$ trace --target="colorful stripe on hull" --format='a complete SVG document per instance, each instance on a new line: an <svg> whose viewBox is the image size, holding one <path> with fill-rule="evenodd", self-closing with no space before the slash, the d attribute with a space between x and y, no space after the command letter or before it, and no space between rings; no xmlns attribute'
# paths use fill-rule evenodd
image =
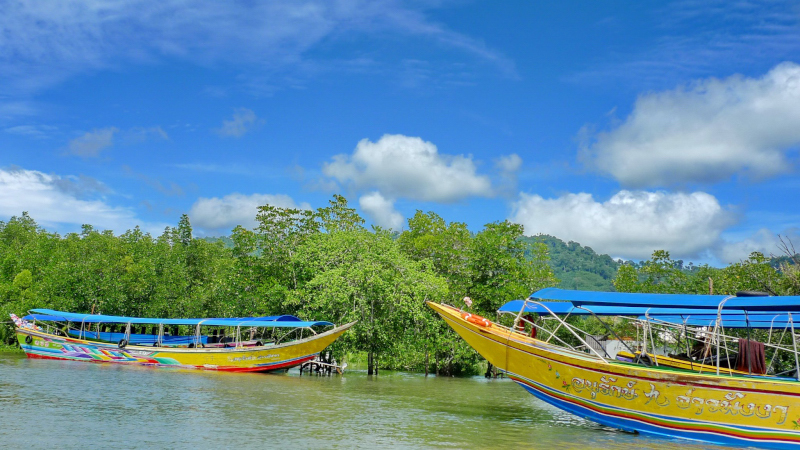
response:
<svg viewBox="0 0 800 450"><path fill-rule="evenodd" d="M624 431L669 438L678 438L709 442L734 446L752 446L785 449L797 449L800 442L800 436L788 435L781 436L768 430L748 429L722 426L718 424L696 421L683 421L672 418L641 414L634 411L622 410L605 407L601 404L588 401L553 390L520 376L509 373L509 377L534 396L552 405L583 418L599 423L599 424Z"/></svg>
<svg viewBox="0 0 800 450"><path fill-rule="evenodd" d="M283 344L249 348L227 348L223 349L207 348L198 349L133 346L118 349L116 345L52 335L39 331L24 329L17 329L17 336L19 344L29 358L119 364L133 364L147 366L196 369L237 372L265 372L290 369L312 359L354 324L351 323L311 337Z"/></svg>

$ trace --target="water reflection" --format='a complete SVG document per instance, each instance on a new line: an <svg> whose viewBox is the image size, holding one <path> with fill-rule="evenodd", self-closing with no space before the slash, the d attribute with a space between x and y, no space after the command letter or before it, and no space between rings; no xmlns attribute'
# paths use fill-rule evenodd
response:
<svg viewBox="0 0 800 450"><path fill-rule="evenodd" d="M88 444L125 449L152 447L187 448L320 447L347 448L385 447L396 448L469 448L628 449L639 448L670 449L678 445L687 449L709 447L678 441L653 439L609 430L540 402L509 380L497 380L425 377L417 374L382 372L378 378L359 372L349 372L343 377L300 376L295 371L284 375L236 374L52 361L29 360L18 354L0 354L0 441L9 448L26 446L72 448Z"/></svg>

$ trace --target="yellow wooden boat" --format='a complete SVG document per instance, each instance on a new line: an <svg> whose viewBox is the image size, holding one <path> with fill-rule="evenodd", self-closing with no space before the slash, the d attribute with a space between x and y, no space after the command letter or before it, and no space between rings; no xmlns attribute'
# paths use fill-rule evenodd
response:
<svg viewBox="0 0 800 450"><path fill-rule="evenodd" d="M283 370L300 365L314 358L352 326L355 322L336 327L328 322L306 322L291 316L232 319L155 319L79 314L47 310L33 310L34 314L21 319L13 315L18 343L29 358L140 365L242 372L262 372ZM281 330L278 340L258 339L242 339L242 329L251 331L268 329ZM171 335L165 331L165 326L191 327L197 330L197 334L186 336ZM201 327L216 327L233 332L230 338L200 334ZM131 333L136 324L158 327L157 333ZM120 331L104 331L104 325L118 324ZM317 327L331 328L327 331L315 332ZM284 342L288 335L295 335L296 339Z"/></svg>
<svg viewBox="0 0 800 450"><path fill-rule="evenodd" d="M466 313L452 306L428 302L430 306L470 345L492 364L507 373L509 377L539 399L582 417L625 431L684 438L730 445L761 446L775 448L796 448L800 443L800 382L786 378L732 375L717 375L716 371L700 373L662 366L648 367L623 362L545 342L487 320Z"/></svg>

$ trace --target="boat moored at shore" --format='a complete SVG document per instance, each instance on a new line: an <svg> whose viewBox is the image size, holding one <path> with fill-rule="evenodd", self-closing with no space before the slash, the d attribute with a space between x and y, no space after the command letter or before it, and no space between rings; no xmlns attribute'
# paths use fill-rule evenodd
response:
<svg viewBox="0 0 800 450"><path fill-rule="evenodd" d="M719 361L725 338L721 325L724 309L750 313L781 311L789 316L786 326L796 346L791 312L800 310L800 298L775 297L746 300L730 296L681 296L639 294L599 293L545 289L517 305L513 326L504 326L496 322L480 323L474 315L452 306L434 303L428 303L467 343L531 394L544 401L581 417L624 431L732 445L777 448L800 448L800 382L795 378L753 373L719 366L687 369L641 361L619 361L589 344L584 334L555 314L548 314L544 299L563 300L569 308L617 307L622 308L700 308L719 317L715 327L707 332L707 344L714 347L712 360ZM540 328L538 338L522 330L524 314L536 309L553 318L563 333L582 345L573 347L550 331ZM789 344L776 349L791 355L794 367L798 365L796 348Z"/></svg>
<svg viewBox="0 0 800 450"><path fill-rule="evenodd" d="M291 316L236 318L182 319L163 319L71 313L48 310L32 310L32 314L21 319L13 315L18 343L29 358L79 361L242 372L265 372L290 369L313 359L355 323L349 323L338 327L329 322L307 322Z"/></svg>

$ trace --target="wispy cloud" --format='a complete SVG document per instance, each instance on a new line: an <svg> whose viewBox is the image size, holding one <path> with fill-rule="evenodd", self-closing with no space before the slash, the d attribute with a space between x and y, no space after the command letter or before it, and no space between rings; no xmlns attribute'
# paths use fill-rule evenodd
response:
<svg viewBox="0 0 800 450"><path fill-rule="evenodd" d="M114 134L120 130L115 127L107 127L109 128L96 129L70 141L69 144L69 151L71 154L83 157L95 157L99 156L101 151L112 146Z"/></svg>
<svg viewBox="0 0 800 450"><path fill-rule="evenodd" d="M491 65L507 76L516 77L514 62L478 39L456 32L429 19L426 9L441 8L442 4L403 3L394 1L346 0L333 2L324 0L287 0L264 2L205 2L189 4L182 0L138 0L123 2L65 0L54 3L6 2L0 19L0 81L4 87L0 93L19 95L38 91L75 74L129 64L147 63L168 58L206 65L221 63L233 64L244 72L257 73L267 77L281 71L303 68L311 61L325 61L309 56L309 51L323 42L327 43L356 36L382 36L400 35L417 37Z"/></svg>
<svg viewBox="0 0 800 450"><path fill-rule="evenodd" d="M258 164L218 163L183 163L179 164L173 164L169 167L195 172L232 175L257 176L263 178L277 178L286 176L286 171L281 172L270 166L262 166Z"/></svg>
<svg viewBox="0 0 800 450"><path fill-rule="evenodd" d="M46 125L18 125L6 128L3 131L10 134L29 137L35 139L46 139L50 137L50 133L58 129L57 127Z"/></svg>
<svg viewBox="0 0 800 450"><path fill-rule="evenodd" d="M133 127L125 132L123 138L128 143L138 143L150 140L169 140L169 136L163 128L159 126L153 127Z"/></svg>
<svg viewBox="0 0 800 450"><path fill-rule="evenodd" d="M633 89L662 88L679 80L723 72L737 72L753 67L760 67L784 60L800 60L800 7L793 1L747 0L734 2L722 0L691 0L670 2L655 12L659 26L655 31L661 33L654 43L636 51L621 51L601 55L584 70L567 77L570 81L592 85L606 84L611 80L622 81Z"/></svg>
<svg viewBox="0 0 800 450"><path fill-rule="evenodd" d="M265 122L263 119L259 119L252 110L245 108L237 108L234 113L233 117L229 120L223 120L223 124L221 128L216 129L215 132L221 136L226 137L234 137L238 138L260 126Z"/></svg>
<svg viewBox="0 0 800 450"><path fill-rule="evenodd" d="M116 127L112 126L104 128L95 129L90 132L87 132L81 136L70 141L68 147L69 153L86 158L100 156L101 152L106 149L112 147L115 143L115 136L119 136L119 140L124 145L136 144L153 140L168 140L169 136L160 126L150 127L135 127L122 131ZM40 130L36 128L29 130L26 127L25 131L31 134Z"/></svg>
<svg viewBox="0 0 800 450"><path fill-rule="evenodd" d="M145 174L134 171L133 169L126 165L121 168L127 175L138 179L157 191L168 196L182 196L185 194L185 190L181 186L174 182L168 181L163 181Z"/></svg>

